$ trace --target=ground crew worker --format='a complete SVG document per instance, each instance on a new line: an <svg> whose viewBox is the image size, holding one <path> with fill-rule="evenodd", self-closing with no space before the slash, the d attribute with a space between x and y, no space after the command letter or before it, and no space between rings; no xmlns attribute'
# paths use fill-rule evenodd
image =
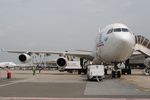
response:
<svg viewBox="0 0 150 100"><path fill-rule="evenodd" d="M36 67L34 66L32 67L33 75L35 75L36 69Z"/></svg>
<svg viewBox="0 0 150 100"><path fill-rule="evenodd" d="M38 71L39 69L39 74L41 72L42 68L42 66L38 65L37 66Z"/></svg>
<svg viewBox="0 0 150 100"><path fill-rule="evenodd" d="M42 68L40 65L39 70L39 74L41 72Z"/></svg>

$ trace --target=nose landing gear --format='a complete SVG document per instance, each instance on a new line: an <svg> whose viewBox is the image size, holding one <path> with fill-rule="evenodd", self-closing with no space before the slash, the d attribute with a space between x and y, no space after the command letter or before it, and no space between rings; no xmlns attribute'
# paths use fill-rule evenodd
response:
<svg viewBox="0 0 150 100"><path fill-rule="evenodd" d="M119 64L117 63L114 64L114 69L112 71L112 78L120 78L121 76L121 72L117 65Z"/></svg>
<svg viewBox="0 0 150 100"><path fill-rule="evenodd" d="M112 78L120 78L121 76L121 71L119 70L112 70Z"/></svg>

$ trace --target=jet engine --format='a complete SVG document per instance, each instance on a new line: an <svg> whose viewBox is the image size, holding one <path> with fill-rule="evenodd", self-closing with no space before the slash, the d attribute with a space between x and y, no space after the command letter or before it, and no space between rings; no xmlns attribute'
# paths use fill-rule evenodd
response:
<svg viewBox="0 0 150 100"><path fill-rule="evenodd" d="M57 66L62 67L66 67L67 65L67 59L63 57L61 57L57 59L56 62Z"/></svg>
<svg viewBox="0 0 150 100"><path fill-rule="evenodd" d="M32 60L31 59L30 55L29 55L25 53L21 54L20 54L18 58L19 58L19 61L24 63L30 61L28 60Z"/></svg>

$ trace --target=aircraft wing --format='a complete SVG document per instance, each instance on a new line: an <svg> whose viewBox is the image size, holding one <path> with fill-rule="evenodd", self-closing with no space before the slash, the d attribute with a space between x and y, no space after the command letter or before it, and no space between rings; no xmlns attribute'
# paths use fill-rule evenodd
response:
<svg viewBox="0 0 150 100"><path fill-rule="evenodd" d="M34 54L38 55L43 54L47 55L47 56L52 54L62 56L71 56L78 57L90 60L93 60L94 57L92 56L92 52L88 51L90 52L85 51L87 52L68 52L70 51L66 52L52 51L19 51L11 50L6 52L11 53L25 53L30 55Z"/></svg>

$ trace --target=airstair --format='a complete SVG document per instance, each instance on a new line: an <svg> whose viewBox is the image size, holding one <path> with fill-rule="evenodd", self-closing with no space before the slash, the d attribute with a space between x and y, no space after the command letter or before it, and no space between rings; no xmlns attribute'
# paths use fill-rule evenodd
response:
<svg viewBox="0 0 150 100"><path fill-rule="evenodd" d="M150 57L150 43L149 39L145 38L144 36L138 35L136 36L135 37L136 44L134 50L137 51L138 51L144 54L149 57Z"/></svg>
<svg viewBox="0 0 150 100"><path fill-rule="evenodd" d="M134 49L135 51L139 51L140 52L148 57L150 57L150 43L149 39L145 38L144 36L138 35L136 37L135 35L135 40L136 44ZM150 75L150 68L148 65L147 67L144 71L145 76L146 75Z"/></svg>

